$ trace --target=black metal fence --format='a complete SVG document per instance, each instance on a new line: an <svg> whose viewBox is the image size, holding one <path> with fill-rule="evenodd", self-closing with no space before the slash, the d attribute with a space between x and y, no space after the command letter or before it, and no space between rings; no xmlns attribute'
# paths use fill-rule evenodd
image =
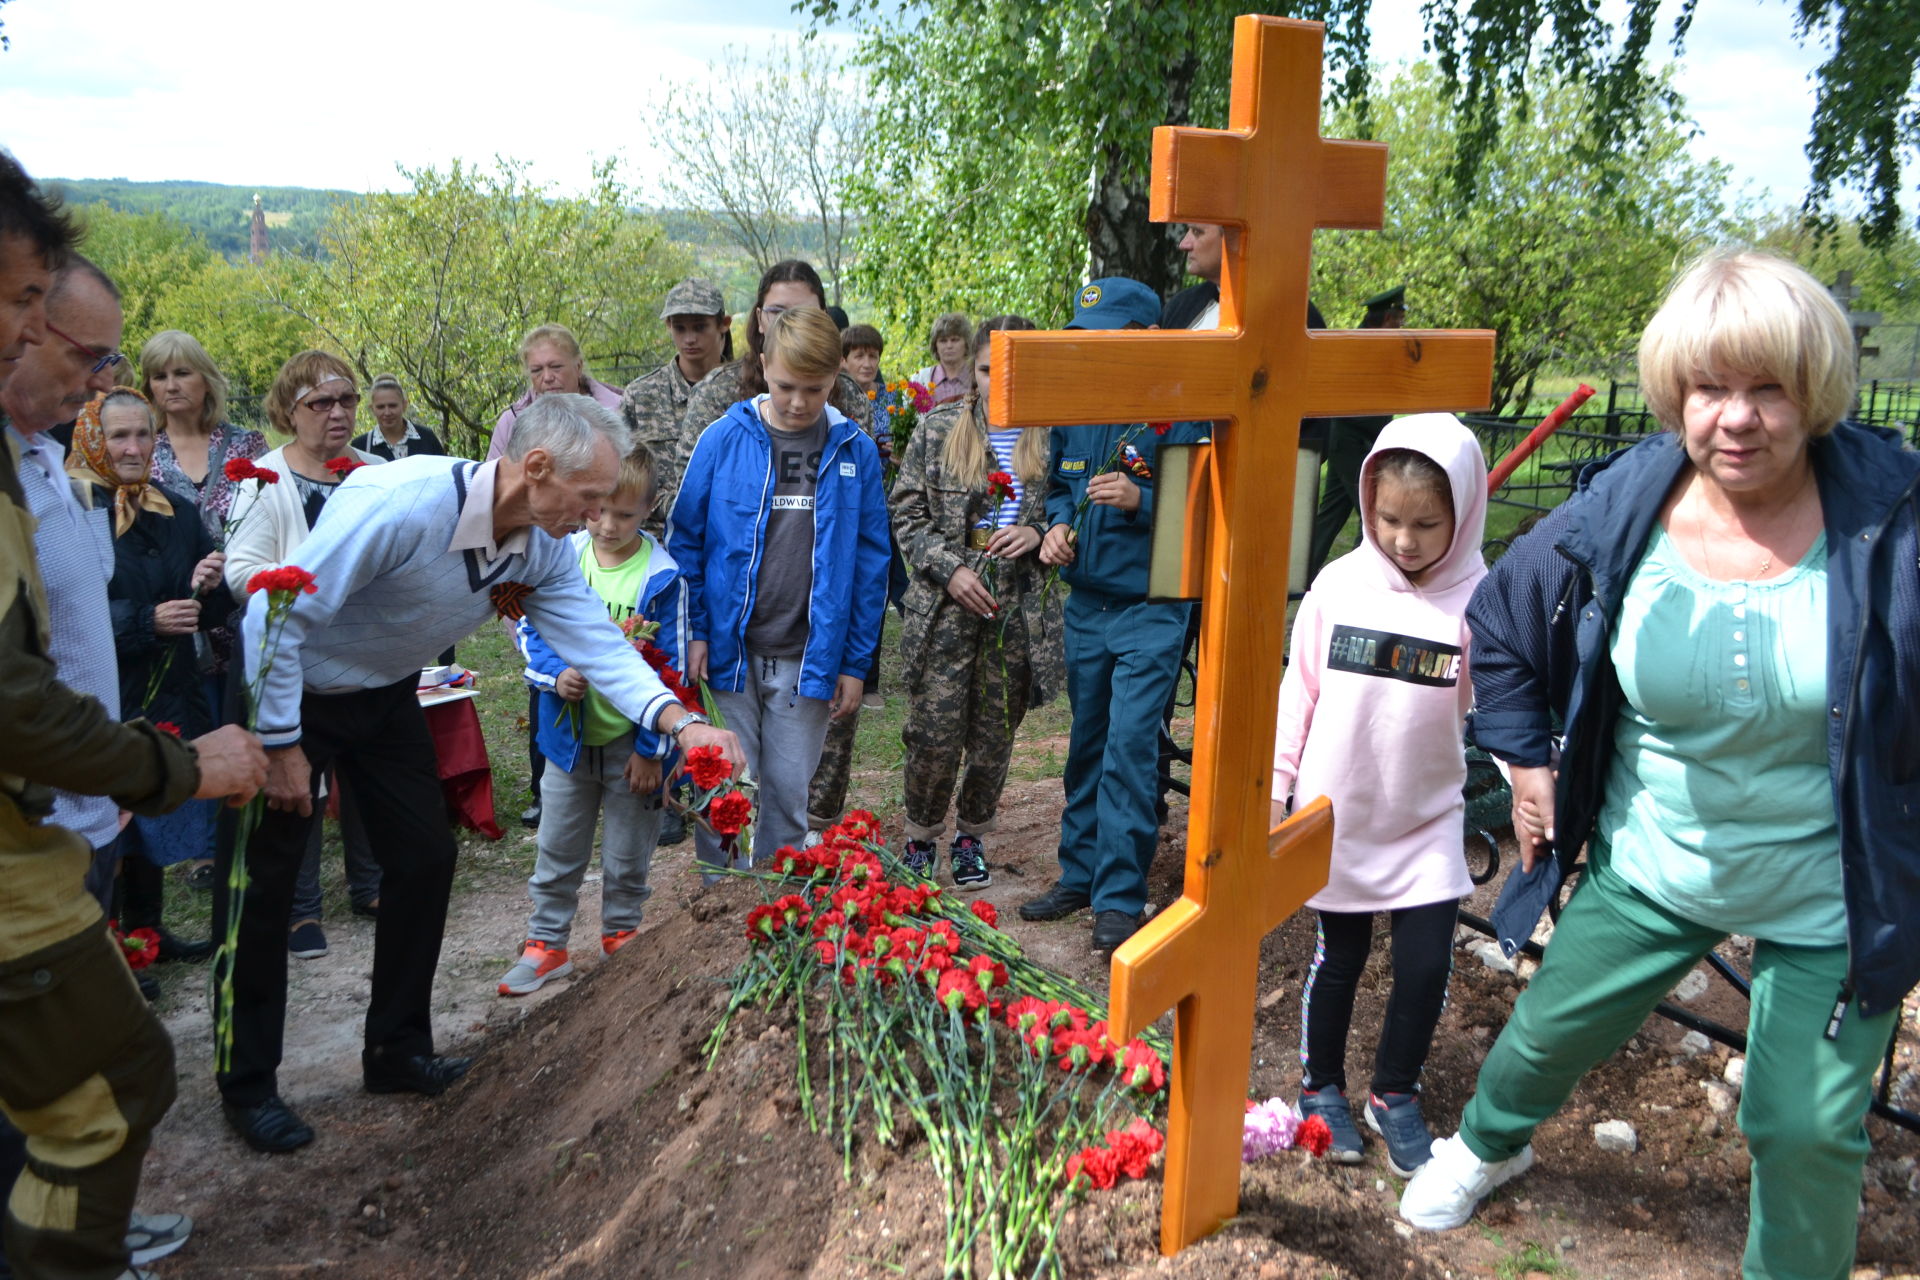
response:
<svg viewBox="0 0 1920 1280"><path fill-rule="evenodd" d="M1636 385L1616 382L1610 386L1601 409L1599 396L1588 402L1588 410L1576 414L1529 458L1491 499L1492 506L1512 509L1516 514L1548 511L1568 496L1580 471L1588 464L1638 442L1661 429L1639 398ZM1912 448L1920 448L1920 382L1874 380L1861 385L1853 420L1898 430ZM1490 467L1519 446L1544 414L1507 416L1463 415L1463 419L1479 438Z"/></svg>

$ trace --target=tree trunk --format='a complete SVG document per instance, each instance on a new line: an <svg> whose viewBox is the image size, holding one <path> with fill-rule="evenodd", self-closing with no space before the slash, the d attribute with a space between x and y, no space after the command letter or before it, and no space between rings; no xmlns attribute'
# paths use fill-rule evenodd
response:
<svg viewBox="0 0 1920 1280"><path fill-rule="evenodd" d="M1085 226L1089 248L1089 277L1124 276L1141 282L1163 298L1179 287L1184 277L1184 262L1166 225L1149 221L1150 201L1149 192L1150 166L1145 148L1136 155L1132 146L1125 141L1107 141L1098 148ZM1188 123L1191 86L1197 67L1197 59L1190 53L1168 71L1165 124ZM1101 132L1110 137L1117 131L1109 127Z"/></svg>

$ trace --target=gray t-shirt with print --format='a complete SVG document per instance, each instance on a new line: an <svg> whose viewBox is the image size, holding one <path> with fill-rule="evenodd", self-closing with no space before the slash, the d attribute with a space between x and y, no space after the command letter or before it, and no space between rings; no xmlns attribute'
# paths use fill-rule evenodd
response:
<svg viewBox="0 0 1920 1280"><path fill-rule="evenodd" d="M803 654L808 636L815 530L815 498L818 470L827 439L828 423L824 412L812 428L796 434L767 427L771 439L773 480L763 554L758 572L755 604L745 630L745 648L751 653L775 658Z"/></svg>

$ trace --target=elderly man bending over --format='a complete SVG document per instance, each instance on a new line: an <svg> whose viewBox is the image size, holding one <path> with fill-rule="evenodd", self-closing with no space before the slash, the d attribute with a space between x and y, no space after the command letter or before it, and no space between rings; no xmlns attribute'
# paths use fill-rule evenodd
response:
<svg viewBox="0 0 1920 1280"><path fill-rule="evenodd" d="M582 395L553 394L534 401L521 415L505 456L485 463L419 456L357 471L336 491L298 556L317 588L294 605L260 697L258 725L269 756L268 810L246 853L251 881L244 898L233 986L233 1057L219 1081L229 1122L254 1149L281 1153L306 1144L314 1135L276 1093L286 1004L285 918L297 868L315 812L314 780L334 765L356 795L383 879L362 1066L367 1091L440 1094L467 1071L469 1060L435 1055L429 1002L448 906L456 847L448 826L433 746L415 694L420 667L496 615L527 617L626 717L677 739L683 749L716 744L732 762L741 759L735 738L682 707L622 635L580 573L564 536L594 518L613 489L631 436L617 413ZM246 616L244 646L249 680L256 679L267 611L257 604Z"/></svg>

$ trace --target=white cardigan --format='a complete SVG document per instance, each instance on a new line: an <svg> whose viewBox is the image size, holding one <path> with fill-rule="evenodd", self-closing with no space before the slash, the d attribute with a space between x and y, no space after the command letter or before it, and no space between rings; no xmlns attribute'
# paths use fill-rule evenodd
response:
<svg viewBox="0 0 1920 1280"><path fill-rule="evenodd" d="M243 604L247 598L246 584L255 573L289 563L310 532L300 494L283 446L258 459L255 465L279 473L280 481L270 485L251 480L238 487L228 518L232 530L225 547L224 579L231 593ZM350 447L346 455L368 464L383 463L382 457Z"/></svg>

